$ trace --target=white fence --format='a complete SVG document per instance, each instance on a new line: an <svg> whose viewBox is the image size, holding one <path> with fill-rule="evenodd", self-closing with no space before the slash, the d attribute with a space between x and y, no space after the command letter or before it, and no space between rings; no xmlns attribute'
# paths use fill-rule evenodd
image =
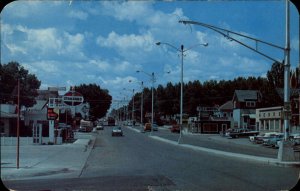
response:
<svg viewBox="0 0 300 191"><path fill-rule="evenodd" d="M20 142L20 146L28 145L39 144L48 144L49 140L49 137L42 137L42 140L38 143L34 143L34 141L33 137L19 137ZM1 137L1 145L4 146L16 146L17 144L17 137ZM57 137L56 144L62 144L62 137Z"/></svg>

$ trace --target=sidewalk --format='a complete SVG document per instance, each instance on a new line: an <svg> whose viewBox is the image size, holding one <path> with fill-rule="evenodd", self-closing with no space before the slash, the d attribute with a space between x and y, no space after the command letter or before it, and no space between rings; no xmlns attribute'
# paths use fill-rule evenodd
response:
<svg viewBox="0 0 300 191"><path fill-rule="evenodd" d="M244 138L236 139L229 139L221 136L217 134L197 134L185 133L184 132L179 144L178 141L179 134L175 135L174 133L170 134L161 133L153 133L151 136L149 135L150 138L171 144L177 146L195 150L205 152L212 154L235 158L248 161L259 162L266 164L270 164L280 166L300 166L300 161L292 162L287 162L278 160L277 155L278 149L268 148L255 144L251 143L248 139ZM141 132L138 126L136 130L136 128L128 127L128 128L137 132ZM159 130L164 131L164 128Z"/></svg>
<svg viewBox="0 0 300 191"><path fill-rule="evenodd" d="M60 177L67 178L79 177L87 159L94 144L95 136L87 134L83 136L79 136L77 140L73 143L64 144L60 145L28 145L20 146L19 163L19 169L15 168L17 167L16 150L16 146L1 146L1 177L2 181L9 180L23 179L58 178Z"/></svg>

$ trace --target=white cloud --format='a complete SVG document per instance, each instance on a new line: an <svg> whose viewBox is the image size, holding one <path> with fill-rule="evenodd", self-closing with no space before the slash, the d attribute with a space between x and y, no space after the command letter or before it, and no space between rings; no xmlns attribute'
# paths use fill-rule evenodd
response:
<svg viewBox="0 0 300 191"><path fill-rule="evenodd" d="M101 2L104 8L105 14L110 15L121 21L126 20L132 21L137 19L143 17L149 13L150 9L149 4L150 6L150 2L143 1L138 2L134 1L121 2L115 1L105 1Z"/></svg>
<svg viewBox="0 0 300 191"><path fill-rule="evenodd" d="M27 53L26 49L21 47L14 44L6 44L7 49L8 48L12 55L15 55L19 53L26 54L27 54Z"/></svg>
<svg viewBox="0 0 300 191"><path fill-rule="evenodd" d="M96 65L98 69L99 69L104 72L109 71L110 71L111 68L109 63L105 61L97 60L91 60L90 59L89 64Z"/></svg>
<svg viewBox="0 0 300 191"><path fill-rule="evenodd" d="M130 35L124 34L126 35L119 35L113 31L109 33L107 38L105 38L101 36L98 37L97 40L98 45L105 47L116 48L126 50L128 50L132 48L137 48L142 49L145 51L151 51L154 43L154 39L151 33L149 32L145 34L141 35L130 34Z"/></svg>
<svg viewBox="0 0 300 191"><path fill-rule="evenodd" d="M27 38L25 42L27 46L29 46L33 48L41 50L44 54L48 53L48 51L52 51L61 50L63 43L62 39L58 36L57 31L56 29L52 28L48 28L44 29L26 29L22 32L26 32L27 34Z"/></svg>
<svg viewBox="0 0 300 191"><path fill-rule="evenodd" d="M88 13L82 11L76 10L71 10L68 14L69 17L72 18L83 20L86 20L88 17Z"/></svg>
<svg viewBox="0 0 300 191"><path fill-rule="evenodd" d="M26 27L22 25L12 25L4 24L5 28L2 32L3 37L2 40L3 40L2 44L6 46L9 50L12 55L13 55L19 52L28 56L38 58L46 57L50 57L54 55L61 55L68 56L72 58L83 58L85 57L83 52L84 34L76 33L78 34L71 34L67 32L58 30L58 29L52 27L35 29Z"/></svg>

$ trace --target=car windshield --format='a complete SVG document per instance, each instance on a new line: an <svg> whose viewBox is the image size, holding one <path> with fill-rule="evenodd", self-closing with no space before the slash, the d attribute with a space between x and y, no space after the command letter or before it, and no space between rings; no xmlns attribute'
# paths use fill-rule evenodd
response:
<svg viewBox="0 0 300 191"><path fill-rule="evenodd" d="M7 3L1 11L0 115L1 179L8 190L190 190L291 190L299 180L300 153L300 131L299 12L291 0L231 1L130 0L98 1L50 0L36 1L24 0Z"/></svg>

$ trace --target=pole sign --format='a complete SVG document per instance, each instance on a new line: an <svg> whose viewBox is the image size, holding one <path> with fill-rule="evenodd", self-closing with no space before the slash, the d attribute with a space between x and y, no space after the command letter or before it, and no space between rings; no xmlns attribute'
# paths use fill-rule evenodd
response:
<svg viewBox="0 0 300 191"><path fill-rule="evenodd" d="M79 93L74 91L70 91L68 92L64 95L62 99L65 104L71 106L73 106L80 105L83 101L84 100L82 95Z"/></svg>

